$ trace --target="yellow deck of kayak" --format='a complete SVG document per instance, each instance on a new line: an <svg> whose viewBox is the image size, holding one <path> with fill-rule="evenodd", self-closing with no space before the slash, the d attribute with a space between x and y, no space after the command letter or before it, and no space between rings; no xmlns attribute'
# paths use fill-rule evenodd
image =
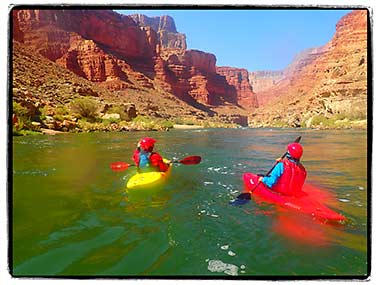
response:
<svg viewBox="0 0 380 285"><path fill-rule="evenodd" d="M154 171L156 172L137 173L131 177L128 181L126 186L128 190L140 189L144 189L159 186L166 181L170 174L172 166L172 164L170 164L168 169L166 172L162 172ZM168 163L168 160L164 159L164 162Z"/></svg>

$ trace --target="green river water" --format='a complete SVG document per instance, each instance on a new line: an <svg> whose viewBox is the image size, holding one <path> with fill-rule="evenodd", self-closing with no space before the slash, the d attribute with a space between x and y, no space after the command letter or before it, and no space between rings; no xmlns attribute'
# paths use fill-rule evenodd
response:
<svg viewBox="0 0 380 285"><path fill-rule="evenodd" d="M12 142L13 152L9 193L11 202L9 211L10 227L10 268L14 277L71 277L134 278L138 277L171 278L244 278L253 279L302 278L365 278L369 273L369 241L367 237L370 227L368 217L369 197L367 163L367 131L341 130L209 129L196 130L175 130L164 132L102 133L15 137ZM333 198L332 208L347 217L347 222L342 225L323 224L305 216L281 211L270 204L258 204L252 201L242 206L233 206L228 203L243 190L242 176L244 172L265 173L285 150L286 145L301 134L304 148L303 163L308 172L307 181L329 192ZM145 136L152 136L158 141L155 149L165 157L179 159L191 155L200 155L203 161L197 165L174 165L169 181L163 188L134 199L125 192L126 180L136 171L133 167L123 172L112 172L108 164L117 161L131 162L131 156L138 140Z"/></svg>

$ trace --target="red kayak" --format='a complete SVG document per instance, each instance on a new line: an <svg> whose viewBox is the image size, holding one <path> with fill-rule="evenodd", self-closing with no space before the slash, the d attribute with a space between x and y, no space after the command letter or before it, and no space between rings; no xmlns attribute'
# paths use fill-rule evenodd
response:
<svg viewBox="0 0 380 285"><path fill-rule="evenodd" d="M309 190L307 191L302 191L302 195L297 197L289 196L285 196L272 191L262 183L258 182L259 176L252 173L245 173L243 176L244 186L249 193L253 189L255 190L251 193L252 197L256 197L263 201L271 203L307 214L319 219L334 221L344 221L345 217L326 206L322 201L326 201L325 197L329 194L317 190L311 186L305 185L303 190ZM257 183L259 184L256 188Z"/></svg>

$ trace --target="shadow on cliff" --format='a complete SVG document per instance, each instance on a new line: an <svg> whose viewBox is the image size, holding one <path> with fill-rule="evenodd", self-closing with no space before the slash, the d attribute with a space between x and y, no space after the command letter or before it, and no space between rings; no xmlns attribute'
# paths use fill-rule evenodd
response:
<svg viewBox="0 0 380 285"><path fill-rule="evenodd" d="M197 101L192 97L190 95L186 94L187 95L177 96L180 100L181 100L195 108L202 111L206 112L208 115L208 116L212 117L218 113L216 112L211 110L205 105Z"/></svg>

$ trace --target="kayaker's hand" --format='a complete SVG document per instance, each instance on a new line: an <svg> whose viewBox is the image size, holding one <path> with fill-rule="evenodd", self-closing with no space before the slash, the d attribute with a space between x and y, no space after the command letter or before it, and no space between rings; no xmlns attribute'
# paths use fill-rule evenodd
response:
<svg viewBox="0 0 380 285"><path fill-rule="evenodd" d="M263 178L261 175L258 180L258 182L262 182Z"/></svg>
<svg viewBox="0 0 380 285"><path fill-rule="evenodd" d="M281 158L282 157L278 158L277 157L276 162L279 162L283 159Z"/></svg>

